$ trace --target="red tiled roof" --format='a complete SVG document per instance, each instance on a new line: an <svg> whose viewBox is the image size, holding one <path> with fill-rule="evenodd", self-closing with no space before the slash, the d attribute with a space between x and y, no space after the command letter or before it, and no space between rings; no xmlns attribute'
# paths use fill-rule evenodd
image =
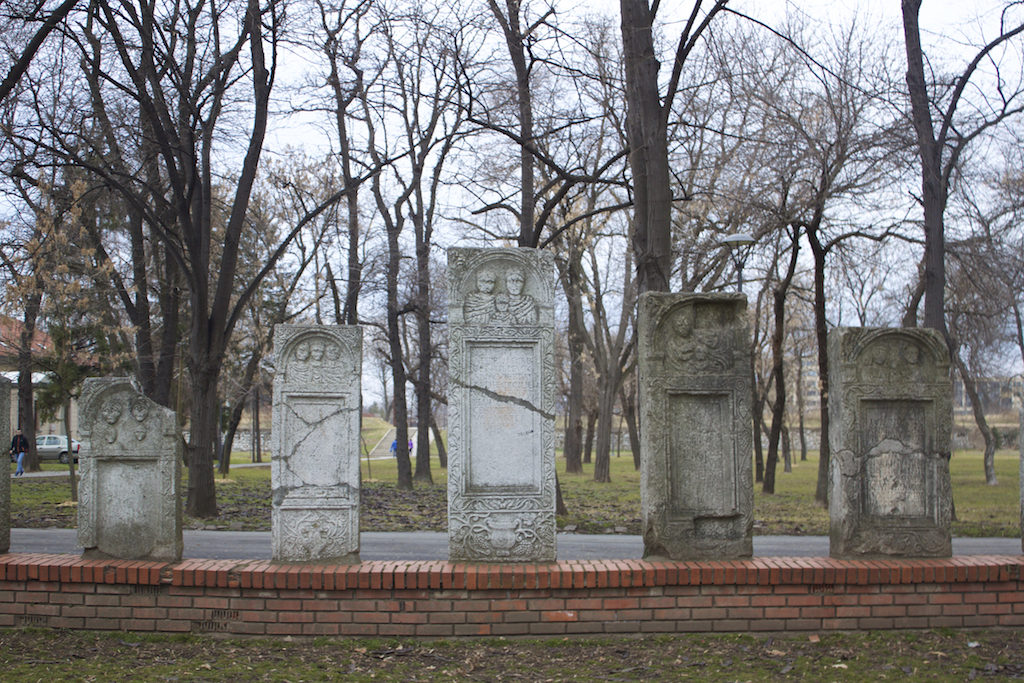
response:
<svg viewBox="0 0 1024 683"><path fill-rule="evenodd" d="M21 341L21 334L24 326L22 321L6 316L0 315L0 359L7 359L16 358ZM32 344L33 353L46 352L53 346L49 335L37 328L34 332Z"/></svg>

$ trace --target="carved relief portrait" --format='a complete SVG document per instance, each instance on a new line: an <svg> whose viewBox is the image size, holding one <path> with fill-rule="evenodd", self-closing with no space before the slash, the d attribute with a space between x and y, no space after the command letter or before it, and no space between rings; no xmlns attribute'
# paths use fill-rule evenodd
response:
<svg viewBox="0 0 1024 683"><path fill-rule="evenodd" d="M665 346L667 363L677 370L687 372L724 372L733 366L733 341L730 329L721 325L710 312L701 307L692 304L676 308L662 324L661 341Z"/></svg>
<svg viewBox="0 0 1024 683"><path fill-rule="evenodd" d="M504 276L500 285L498 275L492 267L483 267L478 270L475 280L475 290L467 293L464 300L463 309L466 322L474 324L513 325L532 325L537 323L537 305L535 299L524 291L526 278L522 268L515 266L508 266L502 271Z"/></svg>
<svg viewBox="0 0 1024 683"><path fill-rule="evenodd" d="M123 412L124 407L120 399L111 398L100 408L100 415L104 424L99 425L99 430L108 444L112 444L116 442L118 437L116 426Z"/></svg>
<svg viewBox="0 0 1024 683"><path fill-rule="evenodd" d="M887 338L876 339L869 344L863 355L864 365L864 376L866 380L887 382L894 381L919 381L929 360L928 355L914 340L891 336Z"/></svg>
<svg viewBox="0 0 1024 683"><path fill-rule="evenodd" d="M340 381L343 376L344 369L340 360L342 352L338 342L325 336L316 335L299 341L294 347L290 355L286 360L289 381L320 383L331 381Z"/></svg>

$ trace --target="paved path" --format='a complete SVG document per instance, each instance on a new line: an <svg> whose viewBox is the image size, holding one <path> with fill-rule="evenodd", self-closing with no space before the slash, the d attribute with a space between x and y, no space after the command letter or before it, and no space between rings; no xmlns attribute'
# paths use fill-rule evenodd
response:
<svg viewBox="0 0 1024 683"><path fill-rule="evenodd" d="M447 560L447 534L439 532L363 532L361 536L361 560ZM185 530L184 535L184 557L189 558L220 559L271 559L270 532L208 531ZM640 558L642 554L642 542L640 536L618 535L590 535L559 533L557 539L558 559L617 559ZM11 552L81 554L75 529L30 529L14 528L11 537ZM824 557L828 555L828 536L755 536L754 541L754 556L777 557ZM1021 540L1014 538L954 538L953 553L959 555L1021 555Z"/></svg>
<svg viewBox="0 0 1024 683"><path fill-rule="evenodd" d="M395 457L392 453L391 449L391 445L396 439L397 430L392 426L371 450L368 459L373 460L386 460ZM415 447L417 430L411 427L408 431L408 438L413 442L413 448L410 449L410 458L415 458Z"/></svg>

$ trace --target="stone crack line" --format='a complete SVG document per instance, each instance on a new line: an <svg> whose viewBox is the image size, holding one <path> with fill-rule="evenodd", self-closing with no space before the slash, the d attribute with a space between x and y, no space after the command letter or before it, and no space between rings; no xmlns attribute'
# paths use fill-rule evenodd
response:
<svg viewBox="0 0 1024 683"><path fill-rule="evenodd" d="M347 408L342 404L333 411L325 415L320 416L314 419L308 419L295 410L294 406L288 405L289 413L301 422L308 430L306 434L289 448L290 453L288 458L285 461L285 468L294 478L304 481L291 467L291 457L305 446L306 442L315 436L316 428L332 418L342 415L347 412L351 412L354 409Z"/></svg>
<svg viewBox="0 0 1024 683"><path fill-rule="evenodd" d="M463 382L455 378L449 379L456 385L473 391L477 391L494 400L503 403L510 403L526 409L547 419L553 420L555 416L552 412L545 411L528 400L495 392L483 386Z"/></svg>

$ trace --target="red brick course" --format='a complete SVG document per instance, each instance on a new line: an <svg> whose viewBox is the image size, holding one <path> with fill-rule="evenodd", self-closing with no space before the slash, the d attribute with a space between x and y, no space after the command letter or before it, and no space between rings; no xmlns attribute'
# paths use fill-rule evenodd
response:
<svg viewBox="0 0 1024 683"><path fill-rule="evenodd" d="M1024 626L1023 556L960 556L948 559L845 561L826 558L764 558L722 562L571 561L538 565L478 565L442 562L385 561L346 565L276 565L267 561L207 560L191 559L176 563L88 560L68 555L0 554L0 626L16 626L170 632L193 631L246 635L469 636L680 632L842 630L947 627Z"/></svg>

